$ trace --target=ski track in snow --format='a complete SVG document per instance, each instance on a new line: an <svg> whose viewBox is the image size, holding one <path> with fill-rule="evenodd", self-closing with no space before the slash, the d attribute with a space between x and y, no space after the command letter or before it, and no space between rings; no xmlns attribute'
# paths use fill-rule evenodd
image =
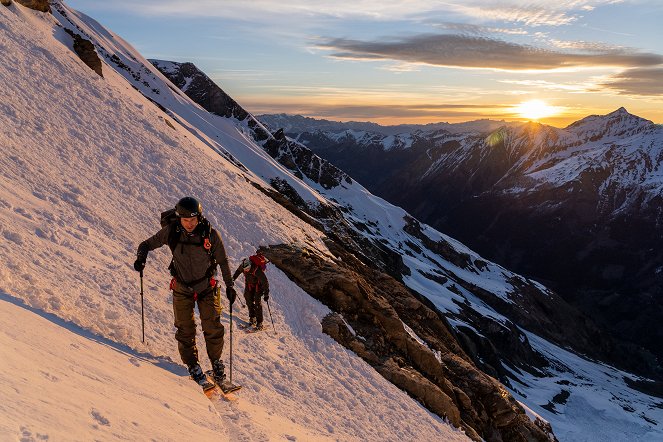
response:
<svg viewBox="0 0 663 442"><path fill-rule="evenodd" d="M140 343L140 303L138 277L132 268L137 244L159 229L158 214L189 193L202 199L206 215L223 236L232 268L259 245L306 242L324 251L319 233L254 189L239 170L177 124L170 129L160 111L104 64L104 79L98 77L69 50L70 38L54 25L54 18L14 5L0 8L0 47L4 56L0 76L0 143L4 152L0 159L0 276L3 351L0 375L0 439L106 439L209 440L227 437L231 440L466 440L465 436L382 378L375 370L321 332L320 320L329 310L303 292L275 267L268 270L273 292L270 302L278 334L271 331L253 335L234 333L234 381L245 385L236 404L211 404L187 378L184 368L168 361L178 361L167 275L168 253L162 249L149 255L144 283L146 344ZM197 336L202 364L208 366L202 338ZM43 320L51 314L65 322ZM228 340L223 354L228 367ZM121 352L111 342L127 346Z"/></svg>

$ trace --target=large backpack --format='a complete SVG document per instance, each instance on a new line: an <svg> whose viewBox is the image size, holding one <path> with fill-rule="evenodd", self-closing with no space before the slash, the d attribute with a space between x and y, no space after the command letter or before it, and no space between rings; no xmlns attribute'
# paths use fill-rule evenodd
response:
<svg viewBox="0 0 663 442"><path fill-rule="evenodd" d="M171 225L167 243L172 253L174 254L180 238L183 229L176 214L175 207L161 213L160 224L162 228L168 225ZM200 216L199 224L202 226L202 241L200 246L204 248L210 260L210 266L207 271L205 277L199 281L192 281L188 284L193 285L207 278L213 276L217 263L211 251L211 244L210 237L212 230L210 223L206 218ZM173 258L169 266L171 276L177 277Z"/></svg>

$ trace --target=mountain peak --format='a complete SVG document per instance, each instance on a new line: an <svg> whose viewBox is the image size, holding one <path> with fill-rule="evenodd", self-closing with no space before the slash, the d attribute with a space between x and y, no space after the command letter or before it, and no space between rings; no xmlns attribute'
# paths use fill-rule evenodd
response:
<svg viewBox="0 0 663 442"><path fill-rule="evenodd" d="M607 116L620 116L627 115L636 116L632 114L631 114L622 106L616 110L606 115Z"/></svg>
<svg viewBox="0 0 663 442"><path fill-rule="evenodd" d="M583 139L597 140L609 136L615 136L626 137L641 132L651 126L653 122L630 113L622 106L616 110L605 115L591 115L575 122L566 127L567 130L576 134Z"/></svg>

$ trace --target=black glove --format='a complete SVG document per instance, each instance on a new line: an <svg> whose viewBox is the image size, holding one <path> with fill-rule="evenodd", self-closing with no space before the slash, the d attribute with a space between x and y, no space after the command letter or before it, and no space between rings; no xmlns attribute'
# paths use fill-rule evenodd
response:
<svg viewBox="0 0 663 442"><path fill-rule="evenodd" d="M269 299L269 291L265 291L264 293L263 291L263 296L265 301L268 301Z"/></svg>
<svg viewBox="0 0 663 442"><path fill-rule="evenodd" d="M233 305L236 299L237 295L237 294L235 290L232 286L227 286L226 289L226 295L228 299L231 306Z"/></svg>
<svg viewBox="0 0 663 442"><path fill-rule="evenodd" d="M134 268L137 272L141 272L144 270L146 263L145 259L140 257L136 259L136 260L134 263Z"/></svg>

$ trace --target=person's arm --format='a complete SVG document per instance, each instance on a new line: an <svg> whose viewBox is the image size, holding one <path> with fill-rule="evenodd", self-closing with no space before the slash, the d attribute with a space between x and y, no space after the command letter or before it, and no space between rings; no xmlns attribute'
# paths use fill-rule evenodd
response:
<svg viewBox="0 0 663 442"><path fill-rule="evenodd" d="M145 266L146 261L149 251L156 249L166 244L167 242L171 226L167 225L154 235L146 240L140 243L137 250L137 258L134 264L134 268L138 271L142 271Z"/></svg>
<svg viewBox="0 0 663 442"><path fill-rule="evenodd" d="M222 278L226 285L226 287L233 287L233 280L229 266L229 262L221 236L216 230L212 230L210 237L210 241L212 242L211 252L221 270Z"/></svg>
<svg viewBox="0 0 663 442"><path fill-rule="evenodd" d="M266 301L269 299L269 283L265 273L266 272L261 269L258 273L259 282L261 289L262 287L262 292L263 296Z"/></svg>
<svg viewBox="0 0 663 442"><path fill-rule="evenodd" d="M239 266L233 275L232 280L233 278L233 282L234 281L238 278L241 273L243 273L243 265L241 262Z"/></svg>

